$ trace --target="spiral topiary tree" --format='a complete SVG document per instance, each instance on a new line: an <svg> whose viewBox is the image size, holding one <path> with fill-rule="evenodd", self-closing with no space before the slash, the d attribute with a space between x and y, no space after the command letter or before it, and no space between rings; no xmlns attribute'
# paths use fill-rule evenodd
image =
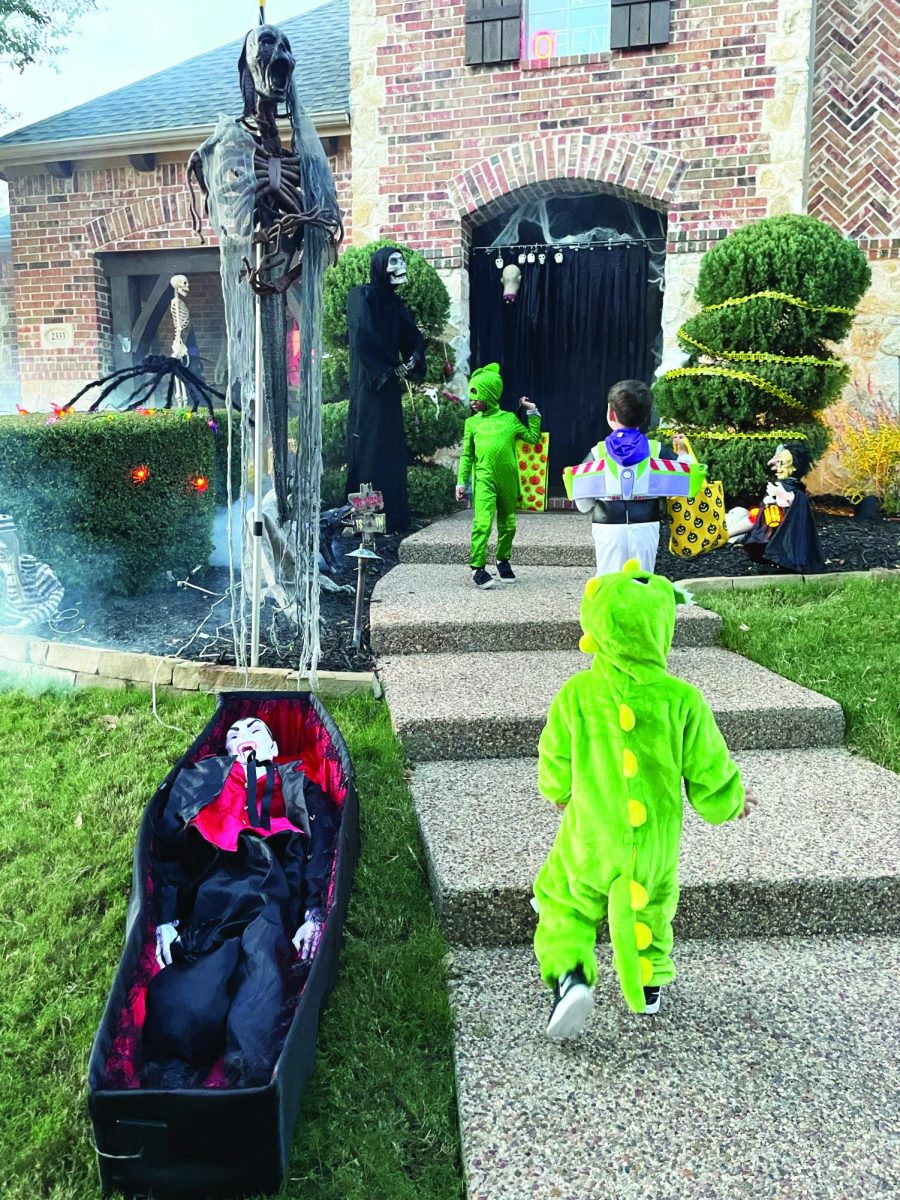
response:
<svg viewBox="0 0 900 1200"><path fill-rule="evenodd" d="M327 403L348 399L349 391L349 351L347 317L347 296L352 287L370 282L371 259L380 247L398 244L392 239L381 239L365 246L348 248L325 274L323 335L327 356L323 364L323 400ZM426 345L426 383L439 384L445 382L445 362L452 364L451 352L441 339L449 317L450 301L446 287L437 272L419 252L401 246L407 263L408 281L400 294L424 334Z"/></svg>
<svg viewBox="0 0 900 1200"><path fill-rule="evenodd" d="M731 499L755 498L765 478L765 465L781 441L803 441L814 462L828 446L829 433L819 414L840 394L850 370L824 343L839 343L847 336L856 306L872 279L869 263L856 245L822 222L809 216L792 215L766 219L732 233L703 256L695 295L703 308L677 331L680 344L689 357L687 364L668 372L654 386L654 397L661 419L689 433L698 457L709 464L709 478L721 479Z"/></svg>

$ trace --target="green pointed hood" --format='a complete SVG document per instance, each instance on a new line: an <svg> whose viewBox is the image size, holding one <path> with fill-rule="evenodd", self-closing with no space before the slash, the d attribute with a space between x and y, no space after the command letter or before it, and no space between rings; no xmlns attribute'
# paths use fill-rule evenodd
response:
<svg viewBox="0 0 900 1200"><path fill-rule="evenodd" d="M623 572L593 578L587 583L580 611L580 620L584 633L579 644L583 652L595 654L595 664L601 668L609 666L641 682L665 669L674 634L676 603L687 601L687 596L666 579L642 570L636 558L626 562Z"/></svg>
<svg viewBox="0 0 900 1200"><path fill-rule="evenodd" d="M470 401L482 401L487 405L485 415L490 415L498 410L503 391L503 384L498 363L492 363L478 369L470 376L468 391L468 397Z"/></svg>

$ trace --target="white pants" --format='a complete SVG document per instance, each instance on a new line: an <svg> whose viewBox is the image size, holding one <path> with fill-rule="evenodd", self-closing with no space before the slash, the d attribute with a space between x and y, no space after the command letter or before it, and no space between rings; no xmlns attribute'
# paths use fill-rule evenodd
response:
<svg viewBox="0 0 900 1200"><path fill-rule="evenodd" d="M637 558L642 570L653 573L655 569L660 533L660 522L650 522L631 524L610 524L593 522L591 527L595 550L597 575L620 572L629 558Z"/></svg>

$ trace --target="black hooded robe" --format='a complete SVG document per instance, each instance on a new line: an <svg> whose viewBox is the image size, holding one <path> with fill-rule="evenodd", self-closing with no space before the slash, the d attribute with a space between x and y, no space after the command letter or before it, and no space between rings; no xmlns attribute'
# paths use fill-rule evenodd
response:
<svg viewBox="0 0 900 1200"><path fill-rule="evenodd" d="M405 383L394 374L395 367L414 358L414 366L408 378L417 382L425 377L424 340L411 313L387 278L387 262L397 247L383 247L374 254L371 265L371 283L350 290L347 306L350 358L350 396L348 416L348 458L347 493L355 492L366 482L383 494L388 532L405 532L410 526L407 475L407 452L402 406Z"/></svg>
<svg viewBox="0 0 900 1200"><path fill-rule="evenodd" d="M781 523L772 530L765 524L765 504L761 503L755 524L743 545L748 556L756 562L765 561L797 573L820 573L824 567L824 552L804 485L796 479L789 478L779 481L786 491L793 493L793 502L783 513Z"/></svg>

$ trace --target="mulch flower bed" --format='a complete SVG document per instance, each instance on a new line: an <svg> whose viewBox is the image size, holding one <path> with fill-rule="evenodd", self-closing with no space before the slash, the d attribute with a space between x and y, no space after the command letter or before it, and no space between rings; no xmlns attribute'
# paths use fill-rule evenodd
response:
<svg viewBox="0 0 900 1200"><path fill-rule="evenodd" d="M32 632L41 637L93 646L180 657L217 664L234 664L228 600L212 606L228 589L228 572L220 568L212 568L190 579L192 586L172 584L155 592L136 597L95 597L70 593L64 601L72 616ZM900 567L900 519L858 520L848 513L844 501L816 497L813 507L826 554L826 572L864 571L876 567ZM322 621L320 670L367 671L375 662L365 643L359 651L352 647L354 596L351 592L335 594L322 590L320 600ZM672 579L718 576L785 575L781 568L753 563L739 546L727 546L712 553L683 561L667 552L667 528L663 526L657 572ZM270 601L262 617L261 666L295 666L296 650L288 621L276 616ZM377 551L383 559L367 568L367 599L378 579L398 561L399 535L377 537ZM335 582L355 589L356 559L343 558ZM355 548L356 538L343 540L345 551Z"/></svg>

